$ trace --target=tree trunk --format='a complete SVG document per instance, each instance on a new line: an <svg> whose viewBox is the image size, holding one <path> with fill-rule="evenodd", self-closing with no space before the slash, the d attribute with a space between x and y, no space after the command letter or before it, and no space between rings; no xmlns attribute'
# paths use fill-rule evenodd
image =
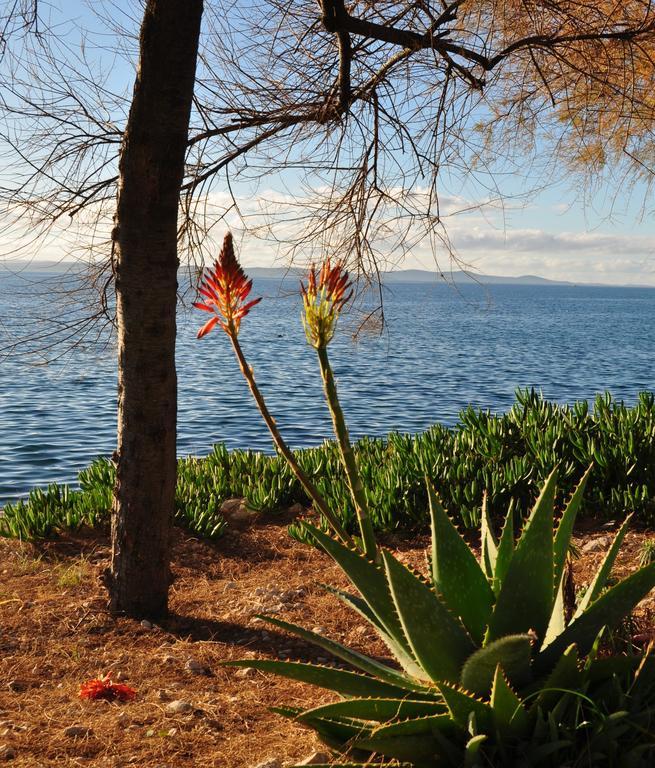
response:
<svg viewBox="0 0 655 768"><path fill-rule="evenodd" d="M117 475L112 516L112 558L109 576L110 609L134 616L156 618L166 614L168 605L170 543L176 480L176 408L177 388L175 364L177 270L177 231L178 203L183 176L203 4L201 0L147 0L140 38L140 58L129 116L120 155L118 200L113 237L116 259L116 284L118 331L118 430Z"/></svg>

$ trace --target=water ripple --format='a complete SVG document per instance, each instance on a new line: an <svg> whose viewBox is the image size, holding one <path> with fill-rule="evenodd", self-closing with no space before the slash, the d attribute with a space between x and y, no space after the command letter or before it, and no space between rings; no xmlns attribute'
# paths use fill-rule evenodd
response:
<svg viewBox="0 0 655 768"><path fill-rule="evenodd" d="M347 331L358 323L356 317L346 320L330 351L352 437L383 435L391 430L418 432L438 421L452 425L467 404L500 412L511 406L516 386L540 388L546 397L562 403L589 398L606 389L631 403L641 389L654 389L652 351L655 346L655 291L647 289L493 286L489 296L474 285L454 290L444 285L395 285L386 302L387 329L382 336L367 335L354 342ZM47 365L30 365L24 353L0 358L0 502L24 495L32 486L74 481L77 472L98 455L110 455L115 446L116 412L115 352L109 347L83 347ZM263 280L254 287L268 297L244 322L241 340L274 415L292 447L315 446L331 436L331 421L324 403L315 355L305 342L299 318L300 306L297 297L280 296L275 283ZM223 441L230 447L271 451L269 436L254 406L226 339L219 331L197 342L198 313L180 313L177 353L179 398L178 454L207 454L214 442ZM0 280L0 348L25 325L33 297L29 290L20 291L9 276Z"/></svg>

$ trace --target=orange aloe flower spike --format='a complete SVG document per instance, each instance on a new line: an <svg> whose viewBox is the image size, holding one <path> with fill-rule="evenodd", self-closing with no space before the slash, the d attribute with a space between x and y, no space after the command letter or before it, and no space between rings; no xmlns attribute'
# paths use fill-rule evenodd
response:
<svg viewBox="0 0 655 768"><path fill-rule="evenodd" d="M324 263L321 278L321 287L325 287L327 294L331 300L340 310L343 306L352 296L352 290L346 294L346 290L350 287L349 274L343 267L343 263L339 261L332 267L328 258Z"/></svg>
<svg viewBox="0 0 655 768"><path fill-rule="evenodd" d="M339 313L345 304L352 296L352 291L347 292L350 284L348 272L343 268L343 264L340 260L333 266L329 258L323 261L319 274L313 264L308 273L306 286L301 280L301 291L303 299L303 323L308 343L318 349L326 347L333 337Z"/></svg>

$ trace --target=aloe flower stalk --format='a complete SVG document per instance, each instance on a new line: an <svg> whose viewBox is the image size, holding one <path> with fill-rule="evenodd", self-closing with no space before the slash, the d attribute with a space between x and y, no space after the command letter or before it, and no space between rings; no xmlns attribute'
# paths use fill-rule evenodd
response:
<svg viewBox="0 0 655 768"><path fill-rule="evenodd" d="M351 285L348 274L340 261L333 265L329 258L324 261L319 274L314 267L310 269L306 286L301 282L304 312L302 318L308 343L317 351L326 400L332 417L334 431L339 445L343 463L354 504L365 555L372 560L378 560L378 549L372 524L368 512L368 505L337 391L336 383L326 350L333 337L340 311L352 295Z"/></svg>
<svg viewBox="0 0 655 768"><path fill-rule="evenodd" d="M284 440L256 382L253 369L248 363L238 339L241 321L255 304L261 301L261 296L244 304L252 288L252 280L248 279L236 257L231 233L226 233L220 254L212 269L206 270L198 292L205 297L204 301L196 302L192 305L201 310L210 312L215 315L198 330L197 338L201 338L209 333L219 323L230 339L242 373L261 414L268 428L276 448L285 459L299 481L334 531L345 543L352 544L352 540L336 516L332 512L315 485L299 465L295 457Z"/></svg>

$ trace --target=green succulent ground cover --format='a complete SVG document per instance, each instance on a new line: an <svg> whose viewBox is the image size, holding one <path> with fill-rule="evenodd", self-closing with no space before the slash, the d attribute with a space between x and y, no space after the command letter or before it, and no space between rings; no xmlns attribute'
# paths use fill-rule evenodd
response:
<svg viewBox="0 0 655 768"><path fill-rule="evenodd" d="M599 396L591 407L584 401L567 408L544 400L533 390L518 390L515 405L503 416L468 408L461 413L459 423L452 429L437 425L417 436L392 433L385 439L362 438L354 447L375 530L425 528L429 522L425 474L430 478L448 509L453 510L467 528L479 523L483 491L487 491L490 516L496 517L509 508L526 511L553 467L559 466L561 502L590 463L594 465L581 514L609 518L631 512L637 520L652 525L655 519L655 395L643 392L633 408L606 395ZM225 525L218 510L227 497L244 496L252 508L273 513L296 502L309 504L307 495L283 459L248 451L228 451L220 444L205 458L180 459L177 493L177 523L208 539L220 535ZM111 502L113 467L107 460L98 460L79 475L79 491L56 485L32 492L26 501L6 505L0 524L0 534L28 539L47 537L63 529L106 521ZM352 531L355 523L353 504L336 442L297 452L300 465L312 477L329 505Z"/></svg>
<svg viewBox="0 0 655 768"><path fill-rule="evenodd" d="M653 525L655 513L655 396L648 392L641 393L634 408L612 399L609 393L598 397L591 408L584 402L569 407L547 402L532 390L517 391L516 404L506 414L496 415L470 408L461 413L459 422L452 430L437 424L418 436L391 433L385 440L366 438L356 443L355 450L375 529L381 531L428 526L428 498L423 478L427 474L448 509L456 510L460 522L471 528L479 522L483 490L487 490L490 515L494 518L508 508L526 511L553 467L559 466L560 500L570 493L576 480L591 463L594 467L581 513L602 518L623 517L627 511L642 523ZM177 493L177 523L206 538L218 537L226 526L219 512L222 501L232 496L245 496L252 508L272 513L296 503L309 504L307 495L283 459L249 451L228 451L218 444L207 457L180 459ZM79 474L79 490L56 485L34 490L26 501L6 505L0 525L0 534L26 539L45 538L63 530L106 521L111 504L113 469L109 461L100 458ZM352 530L354 522L353 503L335 442L298 452L300 466L311 476L329 504Z"/></svg>

